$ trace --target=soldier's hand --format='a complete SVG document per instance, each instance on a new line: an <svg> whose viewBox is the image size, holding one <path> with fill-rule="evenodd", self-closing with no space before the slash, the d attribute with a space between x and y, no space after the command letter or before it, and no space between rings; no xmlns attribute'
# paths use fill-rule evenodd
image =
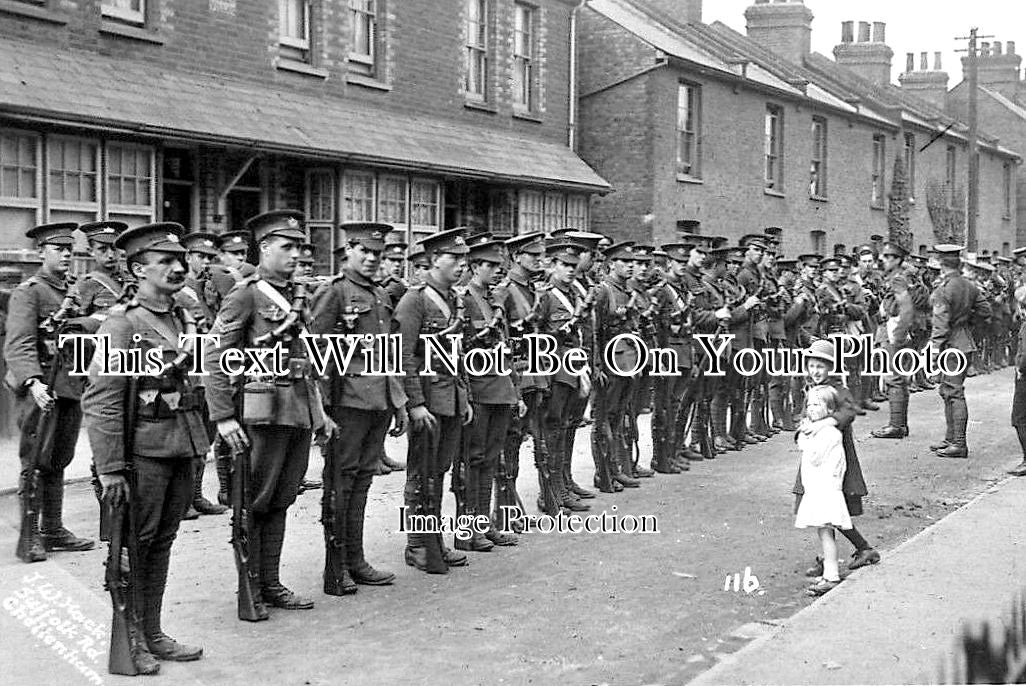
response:
<svg viewBox="0 0 1026 686"><path fill-rule="evenodd" d="M527 414L528 408L526 404L523 400L518 400L518 418L523 418Z"/></svg>
<svg viewBox="0 0 1026 686"><path fill-rule="evenodd" d="M730 319L731 315L730 309L725 306L718 310L714 313L717 319Z"/></svg>
<svg viewBox="0 0 1026 686"><path fill-rule="evenodd" d="M102 489L101 499L115 508L128 501L129 495L128 484L125 476L119 473L112 474L100 474L98 476Z"/></svg>
<svg viewBox="0 0 1026 686"><path fill-rule="evenodd" d="M761 300L756 296L753 295L748 298L743 305L744 309L749 310L761 304Z"/></svg>
<svg viewBox="0 0 1026 686"><path fill-rule="evenodd" d="M413 428L419 431L436 429L438 424L437 420L424 405L420 405L409 410L409 415Z"/></svg>
<svg viewBox="0 0 1026 686"><path fill-rule="evenodd" d="M327 444L330 439L338 432L338 425L329 417L325 416L325 424L317 430L315 434L315 444L319 446L323 446Z"/></svg>
<svg viewBox="0 0 1026 686"><path fill-rule="evenodd" d="M463 413L463 418L462 425L466 426L470 424L473 420L474 414L472 405L468 402Z"/></svg>
<svg viewBox="0 0 1026 686"><path fill-rule="evenodd" d="M397 437L402 435L406 432L408 424L408 417L405 409L400 408L395 411L393 428L389 431L389 435L393 437Z"/></svg>
<svg viewBox="0 0 1026 686"><path fill-rule="evenodd" d="M50 412L54 409L55 403L55 399L50 395L48 386L37 379L30 384L29 389L36 404L43 412Z"/></svg>
<svg viewBox="0 0 1026 686"><path fill-rule="evenodd" d="M249 444L248 438L237 420L233 418L217 421L217 430L233 452L239 452L245 449Z"/></svg>

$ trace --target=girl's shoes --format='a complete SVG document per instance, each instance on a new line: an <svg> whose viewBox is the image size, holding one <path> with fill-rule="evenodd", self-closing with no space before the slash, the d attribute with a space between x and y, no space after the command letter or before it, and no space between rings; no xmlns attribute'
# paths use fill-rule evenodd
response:
<svg viewBox="0 0 1026 686"><path fill-rule="evenodd" d="M841 583L841 579L835 580L829 580L821 578L806 589L806 594L812 597L818 597L823 595L837 587Z"/></svg>
<svg viewBox="0 0 1026 686"><path fill-rule="evenodd" d="M805 575L807 577L815 578L822 577L824 572L823 558L817 555L815 565L806 570Z"/></svg>

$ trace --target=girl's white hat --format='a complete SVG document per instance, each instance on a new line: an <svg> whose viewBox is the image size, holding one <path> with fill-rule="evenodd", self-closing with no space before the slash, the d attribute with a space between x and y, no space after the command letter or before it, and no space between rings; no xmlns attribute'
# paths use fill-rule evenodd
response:
<svg viewBox="0 0 1026 686"><path fill-rule="evenodd" d="M835 364L834 349L833 343L826 339L820 339L813 342L809 348L804 353L806 358L820 359L831 364Z"/></svg>

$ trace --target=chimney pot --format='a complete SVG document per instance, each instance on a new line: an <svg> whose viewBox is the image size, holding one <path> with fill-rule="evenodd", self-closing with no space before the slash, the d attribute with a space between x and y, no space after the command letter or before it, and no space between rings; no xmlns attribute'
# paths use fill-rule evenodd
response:
<svg viewBox="0 0 1026 686"><path fill-rule="evenodd" d="M906 58L906 73L912 73L915 69L915 57L914 53L907 53Z"/></svg>
<svg viewBox="0 0 1026 686"><path fill-rule="evenodd" d="M920 69L924 71L929 70L928 57L928 52L922 52L920 56Z"/></svg>
<svg viewBox="0 0 1026 686"><path fill-rule="evenodd" d="M995 56L1002 56L1002 42L998 41L994 41L992 45L993 46L992 53Z"/></svg>
<svg viewBox="0 0 1026 686"><path fill-rule="evenodd" d="M844 21L842 24L842 43L852 43L854 39L854 21Z"/></svg>
<svg viewBox="0 0 1026 686"><path fill-rule="evenodd" d="M870 41L870 24L867 22L859 22L859 35L858 42L865 43Z"/></svg>
<svg viewBox="0 0 1026 686"><path fill-rule="evenodd" d="M982 42L980 49L980 57L990 57L990 42Z"/></svg>
<svg viewBox="0 0 1026 686"><path fill-rule="evenodd" d="M939 71L943 71L942 62L942 52L934 52L934 70Z"/></svg>
<svg viewBox="0 0 1026 686"><path fill-rule="evenodd" d="M1006 54L1011 55L1016 54L1015 49L1016 51L1016 45L1015 41L1006 41Z"/></svg>
<svg viewBox="0 0 1026 686"><path fill-rule="evenodd" d="M873 42L878 43L886 43L886 23L882 22L875 22L873 25Z"/></svg>

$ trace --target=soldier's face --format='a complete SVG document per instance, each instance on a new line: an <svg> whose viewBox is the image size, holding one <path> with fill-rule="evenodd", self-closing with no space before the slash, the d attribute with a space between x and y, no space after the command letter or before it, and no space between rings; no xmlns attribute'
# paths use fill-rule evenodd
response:
<svg viewBox="0 0 1026 686"><path fill-rule="evenodd" d="M381 252L368 249L360 243L351 243L346 250L347 264L355 271L362 276L369 279L374 277L379 267Z"/></svg>
<svg viewBox="0 0 1026 686"><path fill-rule="evenodd" d="M650 266L648 262L640 261L634 261L632 264L632 274L635 278L644 279L648 274Z"/></svg>
<svg viewBox="0 0 1026 686"><path fill-rule="evenodd" d="M881 257L881 259L885 270L889 272L894 270L901 266L901 262L897 256L886 254Z"/></svg>
<svg viewBox="0 0 1026 686"><path fill-rule="evenodd" d="M830 268L823 271L824 278L830 283L834 283L838 281L840 277L840 270L837 268Z"/></svg>
<svg viewBox="0 0 1026 686"><path fill-rule="evenodd" d="M861 274L868 274L875 266L875 258L870 254L865 254L860 256L859 266Z"/></svg>
<svg viewBox="0 0 1026 686"><path fill-rule="evenodd" d="M681 277L686 273L687 269L688 263L675 260L671 260L669 264L670 270L672 274L676 277Z"/></svg>
<svg viewBox="0 0 1026 686"><path fill-rule="evenodd" d="M586 273L592 268L594 261L593 253L589 251L583 251L580 255L580 261L576 271L581 274Z"/></svg>
<svg viewBox="0 0 1026 686"><path fill-rule="evenodd" d="M772 269L775 265L776 261L776 255L767 252L763 254L761 265L764 267Z"/></svg>
<svg viewBox="0 0 1026 686"><path fill-rule="evenodd" d="M269 271L283 278L287 278L293 274L297 263L300 251L300 246L299 242L280 236L273 236L261 242L261 265Z"/></svg>
<svg viewBox="0 0 1026 686"><path fill-rule="evenodd" d="M474 280L481 286L487 286L495 284L497 282L501 267L499 264L484 260L480 260L474 264L473 268L474 272Z"/></svg>
<svg viewBox="0 0 1026 686"><path fill-rule="evenodd" d="M439 253L434 256L432 272L436 279L445 284L450 285L459 281L465 269L466 261L463 256L446 253Z"/></svg>
<svg viewBox="0 0 1026 686"><path fill-rule="evenodd" d="M824 383L827 379L831 370L831 366L826 361L818 359L808 359L806 363L806 369L809 376L815 384L819 384Z"/></svg>
<svg viewBox="0 0 1026 686"><path fill-rule="evenodd" d="M749 245L745 254L746 260L754 264L759 264L763 256L763 250L755 245Z"/></svg>
<svg viewBox="0 0 1026 686"><path fill-rule="evenodd" d="M221 253L221 262L224 266L237 269L243 262L245 257L245 252L226 251Z"/></svg>
<svg viewBox="0 0 1026 686"><path fill-rule="evenodd" d="M191 272L197 276L203 276L207 274L209 270L209 266L212 260L212 256L208 254L197 252L188 252L186 258Z"/></svg>
<svg viewBox="0 0 1026 686"><path fill-rule="evenodd" d="M173 253L149 251L142 254L138 261L133 261L132 270L141 288L148 288L159 294L170 294L178 291L183 287L187 270L180 256Z"/></svg>
<svg viewBox="0 0 1026 686"><path fill-rule="evenodd" d="M551 272L551 276L552 280L559 284L566 285L572 282L574 275L574 265L569 264L557 259L552 261Z"/></svg>
<svg viewBox="0 0 1026 686"><path fill-rule="evenodd" d="M624 260L615 259L610 262L612 273L617 277L626 279L630 277L632 272L632 263Z"/></svg>
<svg viewBox="0 0 1026 686"><path fill-rule="evenodd" d="M66 274L70 267L72 254L72 250L71 246L61 246L50 244L46 244L40 247L39 252L43 263L43 267L51 273L58 275L62 275Z"/></svg>
<svg viewBox="0 0 1026 686"><path fill-rule="evenodd" d="M542 268L541 263L541 256L533 253L522 252L517 254L516 261L520 266L529 272L537 272Z"/></svg>
<svg viewBox="0 0 1026 686"><path fill-rule="evenodd" d="M706 253L696 249L692 249L690 253L688 265L695 268L700 269L704 266L707 259Z"/></svg>
<svg viewBox="0 0 1026 686"><path fill-rule="evenodd" d="M91 241L90 244L90 253L95 262L98 266L108 270L112 270L116 267L118 258L117 251L112 245Z"/></svg>
<svg viewBox="0 0 1026 686"><path fill-rule="evenodd" d="M402 276L404 262L401 260L388 258L384 260L384 266L386 274L397 278Z"/></svg>

